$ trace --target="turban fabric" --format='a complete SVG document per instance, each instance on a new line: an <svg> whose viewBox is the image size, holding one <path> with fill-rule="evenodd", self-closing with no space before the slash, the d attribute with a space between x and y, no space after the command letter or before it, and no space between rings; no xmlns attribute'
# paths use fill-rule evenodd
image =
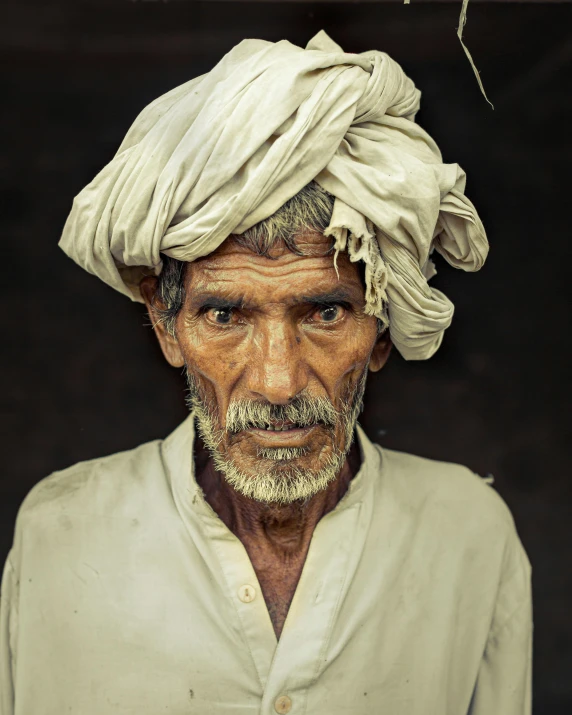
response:
<svg viewBox="0 0 572 715"><path fill-rule="evenodd" d="M364 260L366 265L366 311L388 322L393 343L406 359L426 359L436 351L452 318L453 306L444 294L427 284L434 270L429 256L434 249L454 266L472 272L481 268L489 248L484 229L472 203L464 196L465 174L457 164L444 164L436 143L414 121L421 95L399 65L383 52L346 53L322 31L303 49L285 41L245 40L232 49L211 71L176 88L151 103L138 116L113 159L75 199L59 245L84 268L134 300L141 300L138 285L143 275L160 273L161 253L186 262L211 253L231 234L239 234L271 215L313 179L336 198L331 223L326 232L334 238L336 251L347 250L352 260Z"/></svg>

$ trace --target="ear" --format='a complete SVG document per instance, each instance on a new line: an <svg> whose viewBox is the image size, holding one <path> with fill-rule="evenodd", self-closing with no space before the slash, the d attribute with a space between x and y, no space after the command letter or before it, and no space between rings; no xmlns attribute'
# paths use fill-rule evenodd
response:
<svg viewBox="0 0 572 715"><path fill-rule="evenodd" d="M158 281L156 277L152 276L148 276L143 279L139 285L140 291L143 298L156 335L163 353L169 364L174 367L183 367L185 362L176 337L170 334L167 330L159 312L164 306L157 296L157 289Z"/></svg>
<svg viewBox="0 0 572 715"><path fill-rule="evenodd" d="M378 336L371 355L369 366L369 370L372 372L376 372L382 369L386 363L389 357L392 348L392 344L390 336L389 329L385 329L385 331Z"/></svg>

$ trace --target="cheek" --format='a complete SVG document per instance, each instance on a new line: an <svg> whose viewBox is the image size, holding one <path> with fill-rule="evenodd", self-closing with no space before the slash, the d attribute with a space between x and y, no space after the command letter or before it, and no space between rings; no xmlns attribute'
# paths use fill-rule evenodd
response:
<svg viewBox="0 0 572 715"><path fill-rule="evenodd" d="M362 375L368 364L375 342L377 332L376 325L372 326L368 324L360 325L334 344L323 346L315 345L312 354L312 366L316 375L325 386L331 398L338 398L346 391L348 387L357 382Z"/></svg>
<svg viewBox="0 0 572 715"><path fill-rule="evenodd" d="M233 350L213 345L213 341L201 340L196 337L185 336L184 340L180 341L181 350L188 370L198 382L205 397L215 401L220 414L224 414L228 406L234 387L239 379L241 370L237 360L233 358Z"/></svg>

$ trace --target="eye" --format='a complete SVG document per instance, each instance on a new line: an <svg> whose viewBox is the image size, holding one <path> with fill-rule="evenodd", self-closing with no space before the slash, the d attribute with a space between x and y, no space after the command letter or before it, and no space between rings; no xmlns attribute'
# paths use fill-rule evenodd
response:
<svg viewBox="0 0 572 715"><path fill-rule="evenodd" d="M314 318L317 322L332 323L336 321L343 316L343 310L342 306L338 305L327 305L319 308L315 313Z"/></svg>
<svg viewBox="0 0 572 715"><path fill-rule="evenodd" d="M219 325L227 325L231 324L233 317L233 308L212 308L207 311L207 315L211 321Z"/></svg>

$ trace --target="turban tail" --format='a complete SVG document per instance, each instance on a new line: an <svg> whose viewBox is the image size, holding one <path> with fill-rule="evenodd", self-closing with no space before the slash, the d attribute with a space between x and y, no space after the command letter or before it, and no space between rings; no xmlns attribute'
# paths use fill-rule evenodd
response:
<svg viewBox="0 0 572 715"><path fill-rule="evenodd" d="M336 250L347 250L351 259L366 261L366 311L388 322L393 343L406 359L426 359L436 351L453 316L453 303L427 283L433 272L430 254L435 249L452 265L471 272L480 268L489 250L484 228L471 202L464 196L465 174L457 164L442 164L440 152L431 137L414 122L421 95L412 82L388 55L375 51L347 54L322 31L303 49L286 42L244 41L231 50L210 72L175 88L146 107L132 125L114 158L75 199L59 245L84 268L134 300L141 300L138 285L144 274L159 274L162 253L186 262L211 253L232 233L240 233L267 218L313 179L336 197L331 223L325 233L334 237Z"/></svg>

